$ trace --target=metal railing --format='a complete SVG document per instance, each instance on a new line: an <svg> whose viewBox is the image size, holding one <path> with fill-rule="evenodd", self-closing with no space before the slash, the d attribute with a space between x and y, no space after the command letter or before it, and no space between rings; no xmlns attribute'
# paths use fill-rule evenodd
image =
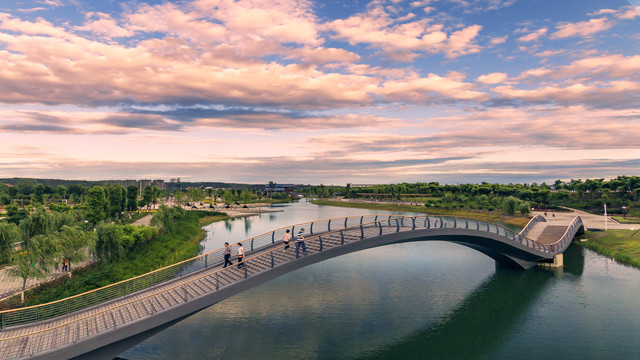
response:
<svg viewBox="0 0 640 360"><path fill-rule="evenodd" d="M203 269L222 264L224 257L223 253L224 247L175 264L141 275L83 293L63 299L44 304L10 310L0 311L0 329L47 320L75 312L82 309L110 301L183 276ZM395 215L364 215L330 219L308 222L278 229L241 241L233 245L242 244L247 255L274 244L281 239L287 229L291 230L292 235L295 235L295 230L304 227L308 234L330 231L333 229L344 228L365 222L376 221L380 218L393 218Z"/></svg>
<svg viewBox="0 0 640 360"><path fill-rule="evenodd" d="M3 350L0 354L0 358L12 358L35 354L57 347L61 347L107 330L113 330L122 325L187 302L191 299L211 293L236 282L286 263L304 255L296 245L296 241L292 239L290 255L285 256L282 251L285 245L280 240L276 240L275 234L290 228L306 226L312 223L307 223L279 229L242 241L244 243L252 242L255 255L246 257L243 262L245 266L240 270L235 266L217 269L177 280L164 286L158 286L147 293L141 293L137 296L111 303L105 303L89 312L65 319L61 319L61 323L50 322L47 328L32 332L18 331L16 335L3 338L0 332L0 344ZM420 216L408 217L392 216L378 221L378 216L339 218L341 226L331 229L331 223L336 223L336 219L325 220L314 222L314 234L304 240L309 255L360 240L396 232L435 228L452 228L476 230L504 236L508 241L530 244L532 249L549 249L542 244L533 245L534 241L499 225L479 220L441 216ZM182 264L192 264L194 260L204 258L205 268L222 265L222 261L207 263L207 255L221 251L217 250L181 263L110 286L122 290L121 294L126 293L125 289L137 289L131 281L135 279L149 279L150 274L157 274L151 278L160 280L158 274L169 268L174 269L171 274L190 274L195 271ZM80 298L89 300L92 296L97 302L100 298L97 290L38 307L45 307L51 304L61 304L81 306ZM582 223L580 218L575 218L558 243L568 241ZM26 309L16 309L2 314L17 313ZM373 218L375 221L365 222L364 218ZM69 325L64 332L57 331ZM70 303L72 298L76 298L76 303ZM356 224L348 226L355 219ZM79 326L83 320L85 326Z"/></svg>
<svg viewBox="0 0 640 360"><path fill-rule="evenodd" d="M242 244L247 256L281 242L282 236L288 228L295 239L295 229L305 228L310 238L319 233L323 234L332 233L337 230L358 229L364 234L364 228L376 227L381 236L385 227L395 227L398 231L409 227L413 230L424 228L456 228L482 231L496 234L537 251L548 254L553 252L553 246L543 244L499 225L480 220L443 216L419 216L407 217L399 215L368 215L337 218L303 223L277 229L239 242L233 245ZM44 321L118 299L122 297L208 268L222 265L224 256L221 248L181 262L135 277L67 298L48 303L23 308L1 311L0 325L2 329L15 326Z"/></svg>
<svg viewBox="0 0 640 360"><path fill-rule="evenodd" d="M525 227L521 230L519 234L526 236L533 227L540 222L547 222L546 218L540 215L536 215L531 219Z"/></svg>
<svg viewBox="0 0 640 360"><path fill-rule="evenodd" d="M584 226L581 217L577 216L573 220L569 226L568 226L563 235L559 240L554 243L550 244L549 246L552 252L556 252L562 249L566 248L572 240L579 228Z"/></svg>

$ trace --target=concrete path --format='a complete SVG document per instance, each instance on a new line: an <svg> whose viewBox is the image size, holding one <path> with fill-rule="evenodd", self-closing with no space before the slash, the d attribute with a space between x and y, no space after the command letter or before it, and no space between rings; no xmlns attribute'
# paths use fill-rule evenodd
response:
<svg viewBox="0 0 640 360"><path fill-rule="evenodd" d="M547 225L561 225L568 226L573 219L577 216L581 217L586 229L605 229L605 217L602 215L596 215L571 208L572 212L548 212L546 217ZM607 216L607 229L630 229L634 230L640 228L640 224L622 224L618 223L609 216ZM544 212L540 211L532 211L532 216L539 215L544 216ZM533 228L532 231L537 229Z"/></svg>

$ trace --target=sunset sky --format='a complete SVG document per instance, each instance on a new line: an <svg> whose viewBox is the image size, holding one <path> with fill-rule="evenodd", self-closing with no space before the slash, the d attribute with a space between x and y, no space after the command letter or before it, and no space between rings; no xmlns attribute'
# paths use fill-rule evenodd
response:
<svg viewBox="0 0 640 360"><path fill-rule="evenodd" d="M640 2L619 0L440 0L320 1L290 0L96 1L78 0L0 1L0 8L0 177L25 177L67 179L166 179L180 177L182 181L275 182L323 184L412 182L471 183L483 182L520 183L640 174Z"/></svg>

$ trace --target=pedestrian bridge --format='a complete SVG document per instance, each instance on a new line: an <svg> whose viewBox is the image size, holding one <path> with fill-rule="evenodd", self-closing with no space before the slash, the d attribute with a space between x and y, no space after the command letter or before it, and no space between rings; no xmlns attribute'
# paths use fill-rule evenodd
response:
<svg viewBox="0 0 640 360"><path fill-rule="evenodd" d="M454 242L478 250L504 265L527 269L541 262L550 262L567 248L576 234L584 229L581 218L577 217L567 226L548 226L542 216L534 217L522 231L516 232L489 222L456 217L434 216L385 216L367 215L316 221L279 229L242 241L246 255L243 269L232 266L222 269L223 257L221 249L130 279L52 303L1 312L0 359L38 358L47 359L67 359L79 356L180 319L234 295L292 271L330 258L370 248L403 242L436 240ZM300 227L305 227L307 255L299 252L293 242L287 253L283 252L282 236L288 228L294 234Z"/></svg>

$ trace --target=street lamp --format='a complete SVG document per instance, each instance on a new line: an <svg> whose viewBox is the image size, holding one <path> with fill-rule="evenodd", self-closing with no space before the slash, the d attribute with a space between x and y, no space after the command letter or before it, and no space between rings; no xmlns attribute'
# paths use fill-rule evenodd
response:
<svg viewBox="0 0 640 360"><path fill-rule="evenodd" d="M84 221L85 227L85 231L87 231L88 224L88 220L85 219Z"/></svg>

